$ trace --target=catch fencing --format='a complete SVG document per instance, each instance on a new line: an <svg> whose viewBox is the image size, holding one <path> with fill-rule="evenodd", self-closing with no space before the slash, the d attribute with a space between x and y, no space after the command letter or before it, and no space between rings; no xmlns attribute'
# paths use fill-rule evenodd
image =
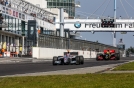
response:
<svg viewBox="0 0 134 88"><path fill-rule="evenodd" d="M108 45L96 42L89 41L85 40L73 39L62 37L57 36L53 36L45 34L39 34L37 42L38 43L38 47L42 47L45 48L43 47L49 48L64 49L80 50L94 51L103 52L104 49L116 49L114 50L118 51L118 49L119 48Z"/></svg>

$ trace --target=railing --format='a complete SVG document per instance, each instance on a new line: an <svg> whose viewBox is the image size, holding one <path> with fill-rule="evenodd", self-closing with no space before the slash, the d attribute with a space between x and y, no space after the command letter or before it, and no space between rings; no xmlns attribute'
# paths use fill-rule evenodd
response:
<svg viewBox="0 0 134 88"><path fill-rule="evenodd" d="M52 36L48 35L40 34L38 38L38 47L54 48L61 49L66 49L81 50L93 50L91 51L97 50L101 52L105 49L108 49L106 48L111 49L116 49L114 50L118 51L118 48L112 46L99 43L95 42L87 41L86 40L72 39L61 37L56 36Z"/></svg>

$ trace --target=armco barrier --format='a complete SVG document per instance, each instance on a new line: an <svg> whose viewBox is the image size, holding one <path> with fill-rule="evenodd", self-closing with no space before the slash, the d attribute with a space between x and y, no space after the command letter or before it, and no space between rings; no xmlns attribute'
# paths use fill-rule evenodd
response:
<svg viewBox="0 0 134 88"><path fill-rule="evenodd" d="M33 58L42 59L52 59L54 55L55 56L63 56L65 51L66 52L68 51L65 49L60 49L48 48L34 47L33 46L32 52L32 56ZM96 56L96 52L92 51L88 51L76 50L70 50L70 52L79 52L79 55L83 55L85 59L86 58L95 58Z"/></svg>

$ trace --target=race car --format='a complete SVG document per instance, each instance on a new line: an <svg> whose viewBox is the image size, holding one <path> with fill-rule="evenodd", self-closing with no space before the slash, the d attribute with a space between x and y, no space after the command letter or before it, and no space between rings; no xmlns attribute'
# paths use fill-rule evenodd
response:
<svg viewBox="0 0 134 88"><path fill-rule="evenodd" d="M115 52L115 50L111 50L107 49L102 52L104 53L99 53L97 54L96 58L97 62L99 60L120 60L120 54ZM109 53L110 54L107 53L108 51Z"/></svg>
<svg viewBox="0 0 134 88"><path fill-rule="evenodd" d="M55 56L53 58L53 63L52 61L53 65L63 65L76 64L77 65L84 64L84 57L79 55L78 56L78 52L70 52L70 55L67 59L65 56L67 53L68 52L64 52L64 56Z"/></svg>

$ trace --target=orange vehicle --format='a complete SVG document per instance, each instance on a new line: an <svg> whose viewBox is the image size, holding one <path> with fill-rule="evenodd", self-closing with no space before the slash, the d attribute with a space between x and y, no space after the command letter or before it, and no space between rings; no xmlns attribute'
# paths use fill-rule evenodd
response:
<svg viewBox="0 0 134 88"><path fill-rule="evenodd" d="M104 53L98 53L96 57L97 62L99 60L120 60L120 54L118 53L116 53L116 51L112 49L110 50L111 49L106 49L102 52Z"/></svg>

